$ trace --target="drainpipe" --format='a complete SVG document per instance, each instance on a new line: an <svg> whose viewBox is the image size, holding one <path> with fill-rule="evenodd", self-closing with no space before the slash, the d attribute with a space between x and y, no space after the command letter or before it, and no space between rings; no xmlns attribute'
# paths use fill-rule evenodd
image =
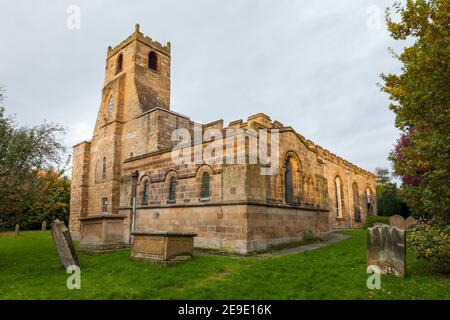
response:
<svg viewBox="0 0 450 320"><path fill-rule="evenodd" d="M137 181L139 174L140 173L136 170L132 175L132 206L131 211L130 238L130 244L134 243L133 242L134 236L131 234L135 231L136 215L136 210L137 190Z"/></svg>
<svg viewBox="0 0 450 320"><path fill-rule="evenodd" d="M350 196L350 192L349 175L349 170L346 170L347 178L347 182L348 200L348 207L349 217L350 227L352 230L352 220L351 213Z"/></svg>

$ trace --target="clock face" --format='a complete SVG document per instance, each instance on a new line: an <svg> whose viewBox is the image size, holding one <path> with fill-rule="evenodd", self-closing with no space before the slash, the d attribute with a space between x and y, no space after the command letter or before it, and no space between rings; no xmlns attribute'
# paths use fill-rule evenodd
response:
<svg viewBox="0 0 450 320"><path fill-rule="evenodd" d="M107 108L107 112L108 116L111 115L114 107L114 98L112 95L109 99Z"/></svg>

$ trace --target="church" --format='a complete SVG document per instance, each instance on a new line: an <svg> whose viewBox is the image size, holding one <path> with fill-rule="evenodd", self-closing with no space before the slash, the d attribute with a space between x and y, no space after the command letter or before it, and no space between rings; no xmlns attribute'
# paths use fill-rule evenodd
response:
<svg viewBox="0 0 450 320"><path fill-rule="evenodd" d="M275 245L301 240L306 233L321 234L338 229L360 228L368 216L376 215L375 175L345 160L307 139L291 127L260 113L226 124L221 120L205 124L196 123L188 117L172 110L170 100L171 43L162 44L142 34L137 24L134 33L117 45L107 49L105 77L101 102L92 139L74 145L69 228L73 237L79 239L84 247L107 250L129 245L133 240L132 233L136 231L162 231L193 232L197 234L194 241L195 247L240 254L249 254ZM259 132L269 132L271 137L277 136L276 151L270 151L272 157L276 156L277 169L269 174L261 174L268 163L251 161L251 150L264 136ZM183 152L186 159L192 159L199 154L208 154L209 160L176 162L172 156L179 143L173 133L181 131L195 136L200 131L201 141L183 141L186 148ZM223 153L217 149L210 153L204 152L212 142L222 141L229 149L243 155L239 161L214 161ZM223 133L223 138L217 139L217 134ZM236 134L230 136L225 133L231 131ZM209 132L216 133L214 140Z"/></svg>

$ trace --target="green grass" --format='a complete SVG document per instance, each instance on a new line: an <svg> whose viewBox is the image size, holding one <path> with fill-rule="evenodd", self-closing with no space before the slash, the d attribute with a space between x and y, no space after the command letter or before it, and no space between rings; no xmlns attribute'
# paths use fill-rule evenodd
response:
<svg viewBox="0 0 450 320"><path fill-rule="evenodd" d="M366 286L366 232L361 230L347 232L353 237L323 248L289 256L265 258L234 258L223 256L200 256L186 262L170 266L153 265L147 262L131 260L129 250L94 256L79 254L81 266L81 290L68 290L66 286L67 275L61 265L49 232L22 232L20 238L0 233L0 299L450 299L450 283L448 275L436 273L426 262L416 260L413 254L408 250L408 274L404 279L393 276L382 276L381 290L368 290Z"/></svg>

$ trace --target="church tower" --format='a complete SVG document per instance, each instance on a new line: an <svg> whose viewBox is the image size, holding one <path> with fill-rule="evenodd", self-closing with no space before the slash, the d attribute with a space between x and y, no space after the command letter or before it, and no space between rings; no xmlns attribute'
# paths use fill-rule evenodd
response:
<svg viewBox="0 0 450 320"><path fill-rule="evenodd" d="M164 46L141 33L139 25L135 24L135 32L115 47L108 47L107 53L104 85L102 95L102 99L97 126L101 126L110 121L128 121L140 113L156 108L170 109L170 42Z"/></svg>
<svg viewBox="0 0 450 320"><path fill-rule="evenodd" d="M92 140L83 142L74 146L73 161L73 174L71 200L70 229L75 236L79 234L80 230L79 218L90 216L101 215L119 214L120 192L120 182L122 175L122 165L124 160L136 154L141 154L148 151L154 143L142 139L142 132L149 131L152 123L142 116L154 109L170 110L170 43L163 45L142 34L137 23L134 32L115 47L108 47L107 51L105 75L101 101ZM131 137L138 137L139 141L134 142Z"/></svg>

